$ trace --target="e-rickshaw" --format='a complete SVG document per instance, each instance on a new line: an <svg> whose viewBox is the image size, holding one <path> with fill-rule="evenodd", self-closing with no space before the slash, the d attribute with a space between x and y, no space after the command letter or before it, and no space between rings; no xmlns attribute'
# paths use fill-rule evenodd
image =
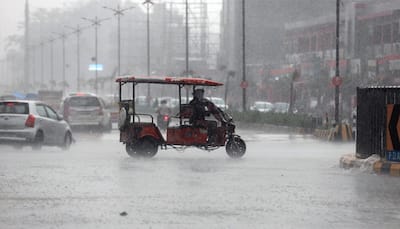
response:
<svg viewBox="0 0 400 229"><path fill-rule="evenodd" d="M206 127L200 127L190 124L189 120L193 113L193 107L187 102L184 104L182 100L182 88L192 86L193 92L198 86L205 87L221 86L224 84L211 80L200 78L170 77L171 76L161 77L125 76L115 79L119 86L119 120L118 125L120 132L120 142L125 143L126 152L133 157L151 157L155 156L159 149L165 149L170 148L181 149L187 147L195 147L209 151L225 146L227 155L232 158L240 158L246 153L246 144L239 135L235 134L235 125L231 116L217 107L218 116L220 115L218 120L211 118L206 121L216 125L213 142L209 142L210 134ZM175 117L179 121L174 125L168 126L166 130L166 140L155 122L152 114L136 112L135 105L135 87L139 84L153 84L176 85L179 93L179 109ZM125 90L129 87L132 92L127 99L123 99L123 89ZM208 113L208 116L216 115Z"/></svg>

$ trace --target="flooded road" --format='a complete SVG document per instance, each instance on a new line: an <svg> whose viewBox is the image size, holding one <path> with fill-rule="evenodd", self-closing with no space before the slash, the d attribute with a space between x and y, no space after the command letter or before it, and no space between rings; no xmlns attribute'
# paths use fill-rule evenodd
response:
<svg viewBox="0 0 400 229"><path fill-rule="evenodd" d="M0 145L0 228L377 228L397 228L400 221L400 179L393 177L376 175L356 170L344 170L339 167L339 158L344 154L354 152L354 143L337 144L319 141L310 136L264 133L266 132L244 130L239 133L247 142L247 154L240 160L229 159L223 147L211 153L191 148L179 152L173 149L159 151L155 157L147 160L130 158L125 152L124 146L118 142L118 132L103 134L76 133L76 144L68 151L50 147L37 151L26 148L19 150Z"/></svg>

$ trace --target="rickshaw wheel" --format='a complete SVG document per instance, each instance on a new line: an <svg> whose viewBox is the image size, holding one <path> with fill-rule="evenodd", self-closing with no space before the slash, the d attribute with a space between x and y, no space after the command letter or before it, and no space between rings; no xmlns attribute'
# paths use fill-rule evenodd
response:
<svg viewBox="0 0 400 229"><path fill-rule="evenodd" d="M137 143L137 154L138 154L143 157L148 158L154 157L157 154L158 150L158 145L156 141L152 138L148 137L146 137L142 139Z"/></svg>
<svg viewBox="0 0 400 229"><path fill-rule="evenodd" d="M229 157L234 158L240 158L245 154L246 150L246 145L244 141L239 137L234 137L226 143L226 151Z"/></svg>
<svg viewBox="0 0 400 229"><path fill-rule="evenodd" d="M138 155L133 144L129 143L127 143L125 147L126 147L126 151L129 156L134 157L138 157Z"/></svg>

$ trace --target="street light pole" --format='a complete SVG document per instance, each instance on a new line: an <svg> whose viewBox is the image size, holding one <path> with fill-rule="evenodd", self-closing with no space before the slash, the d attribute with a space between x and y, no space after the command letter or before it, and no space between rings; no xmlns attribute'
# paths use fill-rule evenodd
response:
<svg viewBox="0 0 400 229"><path fill-rule="evenodd" d="M65 59L65 41L67 36L68 35L64 32L60 33L54 33L59 35L62 41L62 73L62 90L64 95L65 93L66 82L65 71L66 73L65 66L66 68Z"/></svg>
<svg viewBox="0 0 400 229"><path fill-rule="evenodd" d="M245 0L242 0L242 82L245 83L246 81L246 54L245 49L246 51L245 43L246 39L245 38ZM246 88L244 85L242 88L242 110L245 111L246 111Z"/></svg>
<svg viewBox="0 0 400 229"><path fill-rule="evenodd" d="M147 0L142 4L146 5L147 9L147 75L149 78L150 74L150 23L149 12L150 6L154 4L151 0ZM147 91L147 99L149 103L150 101L150 84L148 84Z"/></svg>
<svg viewBox="0 0 400 229"><path fill-rule="evenodd" d="M41 50L40 48L41 69L40 84L39 88L43 88L42 87L44 83L44 43L45 42L41 41L40 46Z"/></svg>
<svg viewBox="0 0 400 229"><path fill-rule="evenodd" d="M132 9L136 7L129 7L121 9L119 4L118 4L116 9L105 6L102 7L104 8L113 11L115 16L117 16L118 26L118 70L117 68L118 72L117 73L119 77L122 74L120 73L121 67L121 43L120 26L120 16L124 15L123 12Z"/></svg>
<svg viewBox="0 0 400 229"><path fill-rule="evenodd" d="M95 58L94 56L95 62L95 92L97 95L98 91L98 26L102 25L100 23L104 21L110 19L108 18L98 19L97 15L94 19L91 19L84 17L81 19L91 22L95 29Z"/></svg>
<svg viewBox="0 0 400 229"><path fill-rule="evenodd" d="M85 28L81 28L79 24L78 24L76 28L68 26L64 26L67 28L72 29L75 34L76 32L77 38L76 36L77 40L77 91L80 91L80 57L80 35L82 31ZM89 27L84 27L87 28Z"/></svg>
<svg viewBox="0 0 400 229"><path fill-rule="evenodd" d="M189 75L189 32L188 15L189 8L188 4L188 0L186 0L185 11L185 18L186 16L185 25L185 29L186 51L186 59L185 57L186 65L186 77L190 76Z"/></svg>
<svg viewBox="0 0 400 229"><path fill-rule="evenodd" d="M340 77L339 66L339 45L340 41L339 37L340 29L339 30L340 22L340 0L337 0L336 3L336 68L335 75L336 77ZM338 83L335 87L335 124L338 125L339 125L339 97L340 89Z"/></svg>
<svg viewBox="0 0 400 229"><path fill-rule="evenodd" d="M55 40L56 39L51 38L49 39L50 45L50 83L51 85L49 86L53 87L55 85L52 85L54 81L54 68L53 51L53 44Z"/></svg>

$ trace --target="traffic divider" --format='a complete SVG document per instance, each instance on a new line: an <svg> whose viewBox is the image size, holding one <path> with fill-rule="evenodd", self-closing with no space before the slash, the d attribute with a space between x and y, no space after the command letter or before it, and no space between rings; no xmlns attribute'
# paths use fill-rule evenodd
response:
<svg viewBox="0 0 400 229"><path fill-rule="evenodd" d="M381 174L388 174L392 176L400 176L400 163L398 162L382 161L380 161L375 163L373 168L376 173Z"/></svg>

